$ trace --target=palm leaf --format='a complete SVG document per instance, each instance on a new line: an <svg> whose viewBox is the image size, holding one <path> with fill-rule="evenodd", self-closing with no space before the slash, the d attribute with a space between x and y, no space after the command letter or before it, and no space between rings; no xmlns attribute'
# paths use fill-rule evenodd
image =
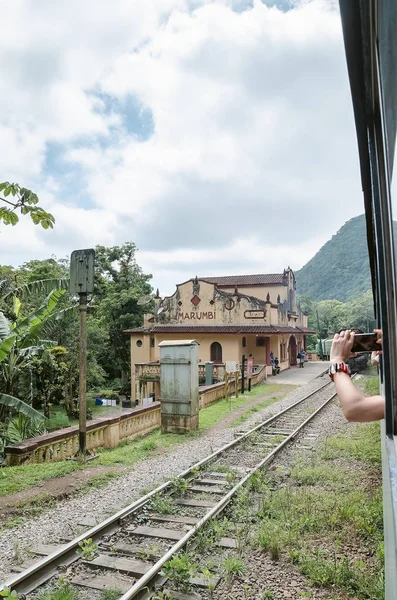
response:
<svg viewBox="0 0 397 600"><path fill-rule="evenodd" d="M53 290L69 290L70 282L69 278L61 278L57 279L44 279L31 282L16 287L8 291L2 295L2 290L0 286L0 296L3 300L11 296L16 295L23 298L26 294L44 293L49 294Z"/></svg>
<svg viewBox="0 0 397 600"><path fill-rule="evenodd" d="M55 309L65 292L66 291L58 289L60 290L53 290L47 297L41 306L31 315L17 322L14 331L23 338L24 333L31 339L35 339L40 335L40 331L44 323Z"/></svg>
<svg viewBox="0 0 397 600"><path fill-rule="evenodd" d="M0 362L2 362L9 354L15 343L16 340L16 336L17 335L13 334L11 335L0 342Z"/></svg>
<svg viewBox="0 0 397 600"><path fill-rule="evenodd" d="M40 340L39 344L25 347L21 348L18 348L18 356L24 359L29 357L34 356L47 349L57 346L57 342L53 340Z"/></svg>
<svg viewBox="0 0 397 600"><path fill-rule="evenodd" d="M4 340L6 338L10 335L10 325L8 320L5 316L3 312L0 311L0 340Z"/></svg>
<svg viewBox="0 0 397 600"><path fill-rule="evenodd" d="M44 415L40 413L27 404L21 400L7 394L0 393L0 405L6 406L12 410L18 412L31 419L38 420L45 420Z"/></svg>

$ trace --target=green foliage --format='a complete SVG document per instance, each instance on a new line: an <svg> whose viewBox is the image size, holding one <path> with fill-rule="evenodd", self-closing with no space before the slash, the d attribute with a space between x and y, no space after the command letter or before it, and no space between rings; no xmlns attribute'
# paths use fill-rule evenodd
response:
<svg viewBox="0 0 397 600"><path fill-rule="evenodd" d="M330 332L336 332L344 328L358 328L364 331L372 331L376 324L374 317L372 292L370 290L362 296L356 299L343 302L336 300L327 300L314 302L306 296L300 297L300 304L302 309L308 316L308 325L317 331L322 339L327 339ZM310 336L308 343L312 350L316 350L317 336Z"/></svg>
<svg viewBox="0 0 397 600"><path fill-rule="evenodd" d="M106 334L107 344L97 352L97 360L103 367L109 378L120 378L123 388L127 382L130 370L129 347L129 341L122 331L130 328L141 326L144 313L150 311L150 306L140 306L138 300L143 296L151 295L152 289L149 283L152 275L145 275L136 261L136 245L129 242L119 246L108 248L101 246L96 246L96 268L95 299L97 306L95 317L97 324Z"/></svg>
<svg viewBox="0 0 397 600"><path fill-rule="evenodd" d="M19 596L15 590L11 590L11 588L7 587L6 587L1 591L0 592L0 597L3 598L18 600Z"/></svg>
<svg viewBox="0 0 397 600"><path fill-rule="evenodd" d="M188 480L183 478L184 477L177 477L172 480L171 486L172 492L175 496L179 497L183 495L187 490L189 488L189 484Z"/></svg>
<svg viewBox="0 0 397 600"><path fill-rule="evenodd" d="M172 580L178 588L182 590L182 592L187 593L190 588L190 579L197 573L197 566L193 563L192 563L188 553L185 552L175 556L169 561L164 564L162 571L163 575Z"/></svg>
<svg viewBox="0 0 397 600"><path fill-rule="evenodd" d="M368 254L366 239L365 218L363 214L348 221L317 253L303 268L295 272L298 294L308 295L314 300L337 299L341 301L360 296L371 287Z"/></svg>
<svg viewBox="0 0 397 600"><path fill-rule="evenodd" d="M307 264L295 273L297 285L297 293L306 297L310 297L312 301L337 300L344 302L366 296L371 287L371 283L366 236L366 227L364 214L346 222L338 232L327 242ZM397 223L394 223L394 234L395 240L397 235ZM373 316L372 307L368 317L372 322ZM350 325L354 327L366 328L352 322Z"/></svg>
<svg viewBox="0 0 397 600"><path fill-rule="evenodd" d="M77 552L81 555L84 560L90 561L94 559L97 551L97 545L93 543L93 542L92 538L87 538L80 542L79 543L79 549Z"/></svg>
<svg viewBox="0 0 397 600"><path fill-rule="evenodd" d="M175 506L170 498L167 498L160 495L156 495L151 501L150 506L152 510L159 514L171 514L175 512Z"/></svg>
<svg viewBox="0 0 397 600"><path fill-rule="evenodd" d="M319 587L328 587L339 586L345 589L352 594L357 594L362 598L383 598L383 590L384 586L383 577L374 577L372 573L367 572L364 564L357 561L352 566L346 557L339 557L335 551L333 555L326 551L318 550L312 553L306 551L298 552L294 555L294 560L298 565L301 572L308 577L311 583Z"/></svg>
<svg viewBox="0 0 397 600"><path fill-rule="evenodd" d="M223 560L222 564L222 568L227 578L235 577L239 577L244 575L246 569L244 564L242 560L238 558L232 557L234 556L229 556Z"/></svg>
<svg viewBox="0 0 397 600"><path fill-rule="evenodd" d="M59 314L57 310L59 302L65 290L53 290L36 310L28 316L24 316L22 311L23 305L19 298L14 295L13 302L13 308L14 320L10 322L2 317L2 336L0 342L0 422L4 421L11 410L18 411L33 421L42 418L29 404L16 397L15 393L19 391L18 386L22 371L33 357L41 353L47 348L55 345L51 341L40 339L47 324Z"/></svg>
<svg viewBox="0 0 397 600"><path fill-rule="evenodd" d="M38 600L78 600L78 595L77 591L72 588L68 582L61 579L56 586L52 589L48 591L42 593L38 596Z"/></svg>
<svg viewBox="0 0 397 600"><path fill-rule="evenodd" d="M143 273L136 261L136 248L134 244L129 243L107 249L101 245L96 248L96 268L95 291L89 308L87 322L88 345L87 358L87 381L88 389L96 389L113 385L129 393L130 362L129 357L129 341L122 331L142 324L143 316L151 307L138 305L139 298L151 294L150 276ZM70 261L52 257L45 260L31 260L17 269L0 265L0 338L9 337L6 333L7 322L14 322L16 318L13 302L15 296L21 299L20 319L30 317L44 303L46 294L53 290L67 290L69 286L68 274ZM78 344L79 326L78 313L75 309L76 305L65 294L58 304L57 315L47 320L43 331L46 339L53 339L57 345L65 347L68 352L65 362L68 368L69 378L67 389L69 398L76 395L76 382L73 376L78 370ZM13 344L8 338L0 352Z"/></svg>
<svg viewBox="0 0 397 600"><path fill-rule="evenodd" d="M44 229L53 228L55 221L53 215L47 212L39 206L39 200L37 195L29 189L21 187L18 183L1 182L0 185L0 191L3 195L0 199L3 205L0 208L0 220L3 224L15 226L19 222L18 211L22 215L28 215L35 225L41 225Z"/></svg>
<svg viewBox="0 0 397 600"><path fill-rule="evenodd" d="M41 420L28 418L20 412L16 417L10 420L5 432L5 438L7 445L16 444L21 442L26 439L40 435L45 433L45 423Z"/></svg>
<svg viewBox="0 0 397 600"><path fill-rule="evenodd" d="M100 595L99 600L118 600L122 596L122 592L120 590L116 589L105 589L107 590L102 590Z"/></svg>
<svg viewBox="0 0 397 600"><path fill-rule="evenodd" d="M29 399L32 405L36 408L43 407L48 410L47 416L49 417L49 406L65 403L66 395L70 381L70 375L68 361L68 352L65 347L57 346L49 349L45 349L42 353L31 356L24 364L20 374L19 385L20 394ZM77 389L77 372L75 372L73 389Z"/></svg>
<svg viewBox="0 0 397 600"><path fill-rule="evenodd" d="M0 406L6 407L10 409L15 412L19 412L21 414L26 418L34 420L44 420L44 415L43 415L32 408L32 407L21 400L7 394L0 394Z"/></svg>
<svg viewBox="0 0 397 600"><path fill-rule="evenodd" d="M365 381L365 394L369 396L374 395L379 395L380 391L379 377L377 376L373 376L375 377L368 377Z"/></svg>

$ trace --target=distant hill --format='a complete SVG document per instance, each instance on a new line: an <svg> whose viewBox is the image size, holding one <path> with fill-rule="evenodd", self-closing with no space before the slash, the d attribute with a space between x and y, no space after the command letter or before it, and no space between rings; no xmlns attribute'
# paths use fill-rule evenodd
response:
<svg viewBox="0 0 397 600"><path fill-rule="evenodd" d="M363 214L346 222L343 226L301 270L295 272L298 294L310 296L312 300L318 301L322 300L333 299L344 301L352 299L362 295L371 287L371 282L367 244L365 218ZM397 223L395 223L395 236L397 233Z"/></svg>

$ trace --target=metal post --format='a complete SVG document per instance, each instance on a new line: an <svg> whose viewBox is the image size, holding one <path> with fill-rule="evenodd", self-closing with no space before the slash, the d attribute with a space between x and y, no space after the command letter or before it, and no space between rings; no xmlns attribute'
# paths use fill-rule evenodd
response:
<svg viewBox="0 0 397 600"><path fill-rule="evenodd" d="M319 338L320 354L320 359L323 360L323 348L322 344L320 327L319 320L318 310L316 308L317 320L319 334Z"/></svg>
<svg viewBox="0 0 397 600"><path fill-rule="evenodd" d="M241 393L244 394L245 388L245 380L244 376L245 362L245 355L242 355L241 370L241 376L242 374L241 383Z"/></svg>
<svg viewBox="0 0 397 600"><path fill-rule="evenodd" d="M86 388L87 366L87 294L82 292L79 296L80 322L80 341L79 364L79 446L79 453L82 457L86 457Z"/></svg>

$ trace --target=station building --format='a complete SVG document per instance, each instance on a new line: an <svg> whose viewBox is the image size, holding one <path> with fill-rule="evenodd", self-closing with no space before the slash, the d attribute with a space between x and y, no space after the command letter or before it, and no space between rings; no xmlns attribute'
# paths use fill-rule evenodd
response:
<svg viewBox="0 0 397 600"><path fill-rule="evenodd" d="M253 355L255 365L267 365L267 372L271 374L270 352L279 359L281 371L297 364L297 355L301 348L306 349L306 336L315 332L307 327L307 317L296 302L296 283L293 271L288 267L283 273L195 278L177 285L173 295L162 298L158 293L155 302L155 314L145 314L143 327L124 331L130 336L131 348L131 370L132 396L139 398L150 391L159 393L158 380L160 354L159 343L166 340L196 340L199 344L199 355L201 364L211 361L218 365L230 361L241 362L242 356ZM153 383L152 385L142 390L142 381Z"/></svg>

